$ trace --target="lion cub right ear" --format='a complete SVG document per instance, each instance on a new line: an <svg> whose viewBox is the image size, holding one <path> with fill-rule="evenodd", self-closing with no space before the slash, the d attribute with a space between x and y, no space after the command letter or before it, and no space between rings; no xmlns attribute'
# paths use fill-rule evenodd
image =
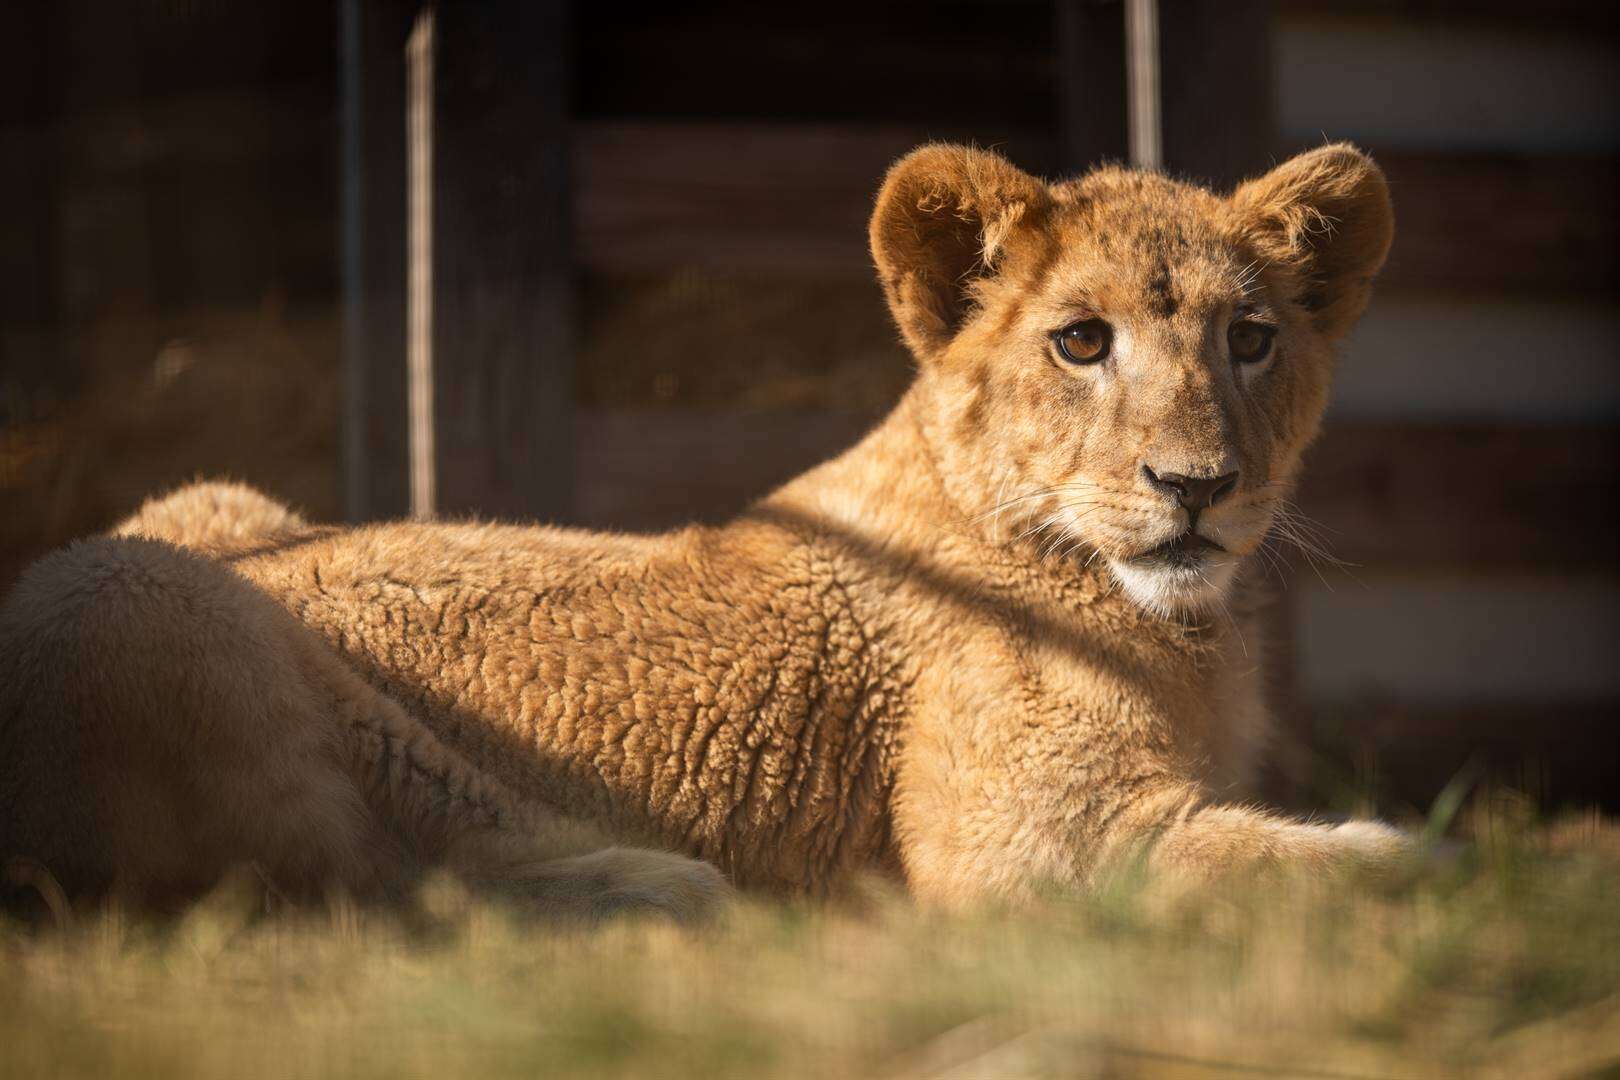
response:
<svg viewBox="0 0 1620 1080"><path fill-rule="evenodd" d="M993 152L946 144L932 144L914 150L891 167L878 194L869 229L871 251L890 309L908 345L920 359L934 355L951 341L971 308L973 282L993 272L997 259L1017 224L1043 211L1050 201L1045 185Z"/></svg>
<svg viewBox="0 0 1620 1080"><path fill-rule="evenodd" d="M1347 334L1367 304L1373 281L1386 259L1393 238L1394 216L1385 176L1370 157L1347 143L1327 145L1295 156L1263 176L1241 185L1231 198L1247 220L1252 238L1265 260L1293 268L1301 279L1300 302L1310 312L1319 328L1333 339Z"/></svg>

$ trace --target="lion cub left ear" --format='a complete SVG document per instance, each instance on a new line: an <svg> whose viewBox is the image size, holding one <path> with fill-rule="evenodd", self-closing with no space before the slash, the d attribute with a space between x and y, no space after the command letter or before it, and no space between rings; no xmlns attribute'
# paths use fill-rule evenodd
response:
<svg viewBox="0 0 1620 1080"><path fill-rule="evenodd" d="M993 273L999 258L1017 227L1042 213L1051 201L1045 185L993 152L937 143L914 150L892 166L878 194L869 232L872 255L891 310L907 343L919 358L927 358L945 347L961 327L972 307L972 283Z"/></svg>
<svg viewBox="0 0 1620 1080"><path fill-rule="evenodd" d="M1340 142L1297 155L1265 175L1241 185L1231 197L1258 252L1270 262L1294 269L1303 284L1298 300L1312 313L1318 329L1334 339L1348 332L1366 306L1374 279L1384 262L1393 238L1393 211L1384 175L1372 159L1351 145Z"/></svg>

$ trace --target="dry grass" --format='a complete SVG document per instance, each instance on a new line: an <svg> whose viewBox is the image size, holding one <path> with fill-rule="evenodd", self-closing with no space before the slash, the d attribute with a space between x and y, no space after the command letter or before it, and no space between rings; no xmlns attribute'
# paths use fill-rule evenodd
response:
<svg viewBox="0 0 1620 1080"><path fill-rule="evenodd" d="M1448 865L1396 886L1328 887L1293 881L1167 899L1128 885L1089 899L1054 898L1032 913L925 914L878 890L853 903L819 908L748 902L718 927L694 932L635 921L571 932L524 923L441 882L424 893L429 929L375 912L258 916L257 890L225 889L177 924L159 930L105 915L62 934L0 929L0 1075L465 1076L536 1075L703 1077L748 1076L1433 1076L1437 1075L1582 1076L1620 1068L1620 847L1591 821L1558 830L1488 836Z"/></svg>

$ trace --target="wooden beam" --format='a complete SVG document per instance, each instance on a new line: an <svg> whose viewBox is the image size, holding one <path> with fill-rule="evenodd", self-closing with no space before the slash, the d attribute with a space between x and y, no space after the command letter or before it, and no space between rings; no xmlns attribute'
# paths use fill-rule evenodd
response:
<svg viewBox="0 0 1620 1080"><path fill-rule="evenodd" d="M1534 797L1545 810L1598 807L1620 812L1620 789L1615 785L1614 763L1620 756L1620 730L1613 721L1620 701L1553 702L1531 701L1424 706L1387 702L1316 707L1310 733L1316 775L1301 778L1301 789L1319 792L1327 785L1324 770L1347 778L1354 772L1376 789L1382 811L1427 813L1443 787L1455 777L1475 777L1475 791L1499 785Z"/></svg>
<svg viewBox="0 0 1620 1080"><path fill-rule="evenodd" d="M344 63L342 214L344 351L343 467L345 516L355 522L404 516L409 507L407 471L405 352L405 43L410 24L411 6L401 0L345 0L342 43Z"/></svg>
<svg viewBox="0 0 1620 1080"><path fill-rule="evenodd" d="M577 484L580 520L590 527L653 530L699 521L721 521L797 474L855 443L877 418L873 415L819 410L748 412L726 409L580 410Z"/></svg>
<svg viewBox="0 0 1620 1080"><path fill-rule="evenodd" d="M406 313L405 331L408 471L411 517L420 520L435 516L438 473L436 446L434 327L434 293L435 71L437 59L436 8L428 4L416 14L406 44Z"/></svg>
<svg viewBox="0 0 1620 1080"><path fill-rule="evenodd" d="M0 426L27 422L46 396L39 391L61 380L61 345L57 333L60 274L58 240L59 139L51 129L52 89L66 74L59 51L62 31L45 5L22 5L10 12L12 23L0 49L0 157L7 165L0 173L0 234L8 238L0 248L0 375Z"/></svg>
<svg viewBox="0 0 1620 1080"><path fill-rule="evenodd" d="M1158 0L1124 0L1127 121L1130 163L1138 168L1161 171L1164 167L1163 128L1161 113L1160 47L1158 17Z"/></svg>
<svg viewBox="0 0 1620 1080"><path fill-rule="evenodd" d="M1103 160L1124 161L1128 154L1124 5L1093 0L1057 0L1055 6L1058 107L1058 162L1062 175L1074 175Z"/></svg>
<svg viewBox="0 0 1620 1080"><path fill-rule="evenodd" d="M1333 425L1309 455L1298 503L1319 526L1334 556L1370 568L1534 573L1549 570L1620 571L1620 551L1602 539L1612 534L1620 484L1612 466L1620 457L1620 428L1609 426L1545 427L1373 424ZM752 413L694 409L592 410L580 415L578 457L581 519L597 527L662 528L693 520L720 520L793 475L847 448L878 418L874 414L808 410Z"/></svg>
<svg viewBox="0 0 1620 1080"><path fill-rule="evenodd" d="M442 4L436 9L433 168L433 350L438 512L565 520L571 514L574 299L569 184L567 4L560 0L493 0L480 4Z"/></svg>
<svg viewBox="0 0 1620 1080"><path fill-rule="evenodd" d="M1448 28L1471 24L1519 29L1541 34L1595 34L1612 35L1620 31L1620 11L1608 0L1541 0L1533 5L1520 0L1278 0L1278 13L1285 18L1381 19L1406 23L1438 24Z"/></svg>
<svg viewBox="0 0 1620 1080"><path fill-rule="evenodd" d="M1386 423L1331 426L1308 457L1298 503L1322 527L1334 555L1359 565L1458 570L1523 571L1620 568L1620 550L1606 539L1613 535L1620 488L1614 464L1620 457L1620 426L1409 425Z"/></svg>
<svg viewBox="0 0 1620 1080"><path fill-rule="evenodd" d="M1552 156L1383 152L1372 150L1389 177L1397 218L1397 236L1380 287L1394 291L1610 297L1620 285L1620 157L1587 155Z"/></svg>
<svg viewBox="0 0 1620 1080"><path fill-rule="evenodd" d="M602 273L659 271L683 265L814 272L866 272L865 225L871 197L888 165L918 142L911 130L862 131L829 127L782 128L739 124L617 124L594 124L576 130L576 215L581 261L587 271Z"/></svg>
<svg viewBox="0 0 1620 1080"><path fill-rule="evenodd" d="M1271 84L1272 0L1169 0L1161 5L1158 22L1163 165L1167 172L1225 189L1262 169L1275 142Z"/></svg>
<svg viewBox="0 0 1620 1080"><path fill-rule="evenodd" d="M1008 119L1047 129L1056 128L1052 0L999 0L995 3L925 0L872 3L838 0L809 7L792 3L575 4L576 117L767 119L774 123L817 121L890 125L936 125L947 121L991 141Z"/></svg>
<svg viewBox="0 0 1620 1080"><path fill-rule="evenodd" d="M792 274L869 274L864 229L871 199L886 166L907 149L946 132L896 128L774 127L745 124L616 124L590 124L575 130L579 256L587 271L601 274L655 272L682 266ZM1608 297L1620 283L1620 158L1390 153L1371 148L1390 175L1399 223L1396 244L1381 289L1406 293L1479 293ZM1168 145L1172 167L1226 178L1238 172L1259 172L1274 155L1252 148L1228 157L1220 139L1196 144L1173 134ZM1011 134L999 147L1017 163L1036 172L1057 172L1058 143L1037 133ZM1071 147L1076 160L1089 155Z"/></svg>

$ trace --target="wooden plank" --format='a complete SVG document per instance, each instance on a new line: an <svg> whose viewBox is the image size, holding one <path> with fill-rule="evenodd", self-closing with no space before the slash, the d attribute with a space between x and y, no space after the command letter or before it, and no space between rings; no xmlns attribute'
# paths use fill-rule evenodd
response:
<svg viewBox="0 0 1620 1080"><path fill-rule="evenodd" d="M1096 0L1059 0L1055 5L1058 69L1056 74L1059 106L1058 144L1060 172L1073 175L1104 160L1124 161L1128 154L1127 140L1123 4L1101 3Z"/></svg>
<svg viewBox="0 0 1620 1080"><path fill-rule="evenodd" d="M410 5L400 0L346 0L352 11L356 70L350 85L353 129L344 134L355 143L345 155L344 241L345 397L343 444L346 513L351 522L400 517L409 509L406 442L405 321L405 241L404 46L409 27Z"/></svg>
<svg viewBox="0 0 1620 1080"><path fill-rule="evenodd" d="M1053 0L886 0L882 3L836 1L809 8L792 3L576 4L577 115L594 119L638 117L925 125L949 121L988 136L1010 117L1047 130L1054 125Z"/></svg>
<svg viewBox="0 0 1620 1080"><path fill-rule="evenodd" d="M1620 701L1546 702L1488 702L1439 708L1388 702L1317 707L1310 727L1317 775L1300 778L1300 788L1319 792L1334 785L1326 774L1376 789L1383 810L1427 812L1445 785L1458 776L1475 778L1475 791L1501 786L1532 796L1544 809L1597 807L1620 812L1620 787L1616 787L1614 763L1620 759L1620 729L1614 722Z"/></svg>
<svg viewBox="0 0 1620 1080"><path fill-rule="evenodd" d="M585 409L578 414L578 517L590 527L648 530L666 529L695 521L722 521L775 487L855 443L876 419L876 415L812 410L756 412L714 409Z"/></svg>
<svg viewBox="0 0 1620 1080"><path fill-rule="evenodd" d="M434 93L436 56L436 9L430 6L416 13L406 44L406 188L406 378L408 466L411 517L418 520L431 518L435 514L438 465L436 458L435 373L433 344L434 288Z"/></svg>
<svg viewBox="0 0 1620 1080"><path fill-rule="evenodd" d="M1177 0L1163 5L1159 20L1162 135L1165 170L1225 189L1254 172L1265 162L1275 141L1271 86L1271 43L1272 3L1268 0Z"/></svg>
<svg viewBox="0 0 1620 1080"><path fill-rule="evenodd" d="M1620 428L1611 426L1545 427L1360 424L1332 426L1309 455L1298 501L1338 558L1365 567L1459 571L1528 572L1620 569L1620 552L1609 542L1620 489L1612 464L1620 458ZM589 410L579 416L578 473L581 519L597 527L664 528L687 521L722 519L795 474L845 449L878 418L872 414L806 410L750 413L695 409Z"/></svg>
<svg viewBox="0 0 1620 1080"><path fill-rule="evenodd" d="M1402 292L1436 291L1536 295L1576 294L1592 298L1609 297L1620 283L1620 159L1613 156L1540 156L1493 154L1423 154L1377 151L1373 151L1389 177L1397 216L1396 240L1379 287Z"/></svg>
<svg viewBox="0 0 1620 1080"><path fill-rule="evenodd" d="M870 273L865 231L872 198L888 166L905 152L944 133L905 128L872 129L818 125L792 127L731 123L600 123L576 128L575 207L580 259L586 270L599 273L660 271L679 266L810 273ZM995 145L1032 169L1051 164L1051 142L1015 132Z"/></svg>
<svg viewBox="0 0 1620 1080"><path fill-rule="evenodd" d="M1405 425L1389 423L1332 426L1308 456L1298 503L1320 526L1336 556L1358 565L1458 570L1568 571L1577 568L1620 569L1620 550L1606 540L1613 534L1620 487L1613 464L1620 459L1620 426L1541 427L1494 425Z"/></svg>
<svg viewBox="0 0 1620 1080"><path fill-rule="evenodd" d="M1532 4L1519 0L1278 0L1278 14L1285 18L1377 18L1412 23L1438 23L1450 28L1468 24L1518 29L1543 34L1613 34L1620 31L1620 12L1610 0L1545 0Z"/></svg>
<svg viewBox="0 0 1620 1080"><path fill-rule="evenodd" d="M566 520L571 510L574 299L569 207L567 5L561 0L496 0L483 4L440 5L435 22L433 244L433 332L437 510L449 514L469 512L510 517Z"/></svg>
<svg viewBox="0 0 1620 1080"><path fill-rule="evenodd" d="M576 130L576 216L582 264L587 271L610 273L662 270L682 265L817 272L866 272L865 225L871 197L888 164L919 141L914 130L862 131L827 126L787 130L759 125L721 124L619 124L595 124Z"/></svg>
<svg viewBox="0 0 1620 1080"><path fill-rule="evenodd" d="M576 130L576 219L580 258L586 271L607 274L663 271L680 265L792 274L868 274L864 223L884 167L908 148L946 133L904 128L774 127L745 124L588 124ZM1396 244L1381 287L1391 292L1608 296L1620 283L1620 169L1614 156L1531 157L1385 152L1372 148L1391 176L1399 223ZM1170 153L1182 155L1180 168L1224 175L1258 169L1271 156L1251 149L1227 158L1219 139L1198 144L1172 137ZM1057 142L1039 135L1011 133L1000 146L1017 164L1048 173L1058 160Z"/></svg>
<svg viewBox="0 0 1620 1080"><path fill-rule="evenodd" d="M53 284L59 333L83 332L114 307L122 313L150 312L154 305L153 271L156 259L148 191L105 169L105 152L101 143L64 138L57 140L53 196L55 267L59 276ZM98 8L87 0L73 0L52 6L47 29L51 68L49 108L59 116L89 111L107 102L138 99L142 59L129 43L140 40L140 13L131 7ZM81 354L70 348L57 353L64 363L59 385L77 390L76 382L91 377ZM140 137L139 119L122 131L125 139Z"/></svg>
<svg viewBox="0 0 1620 1080"><path fill-rule="evenodd" d="M51 62L60 34L53 34L52 14L42 5L24 5L12 12L9 31L0 45L0 160L7 164L0 174L0 234L8 238L0 248L0 413L0 427L25 422L50 398L45 392L61 379L61 344L55 333L58 311L57 189L60 182L57 144L46 118L53 96L53 70L57 81L63 76L60 65Z"/></svg>

